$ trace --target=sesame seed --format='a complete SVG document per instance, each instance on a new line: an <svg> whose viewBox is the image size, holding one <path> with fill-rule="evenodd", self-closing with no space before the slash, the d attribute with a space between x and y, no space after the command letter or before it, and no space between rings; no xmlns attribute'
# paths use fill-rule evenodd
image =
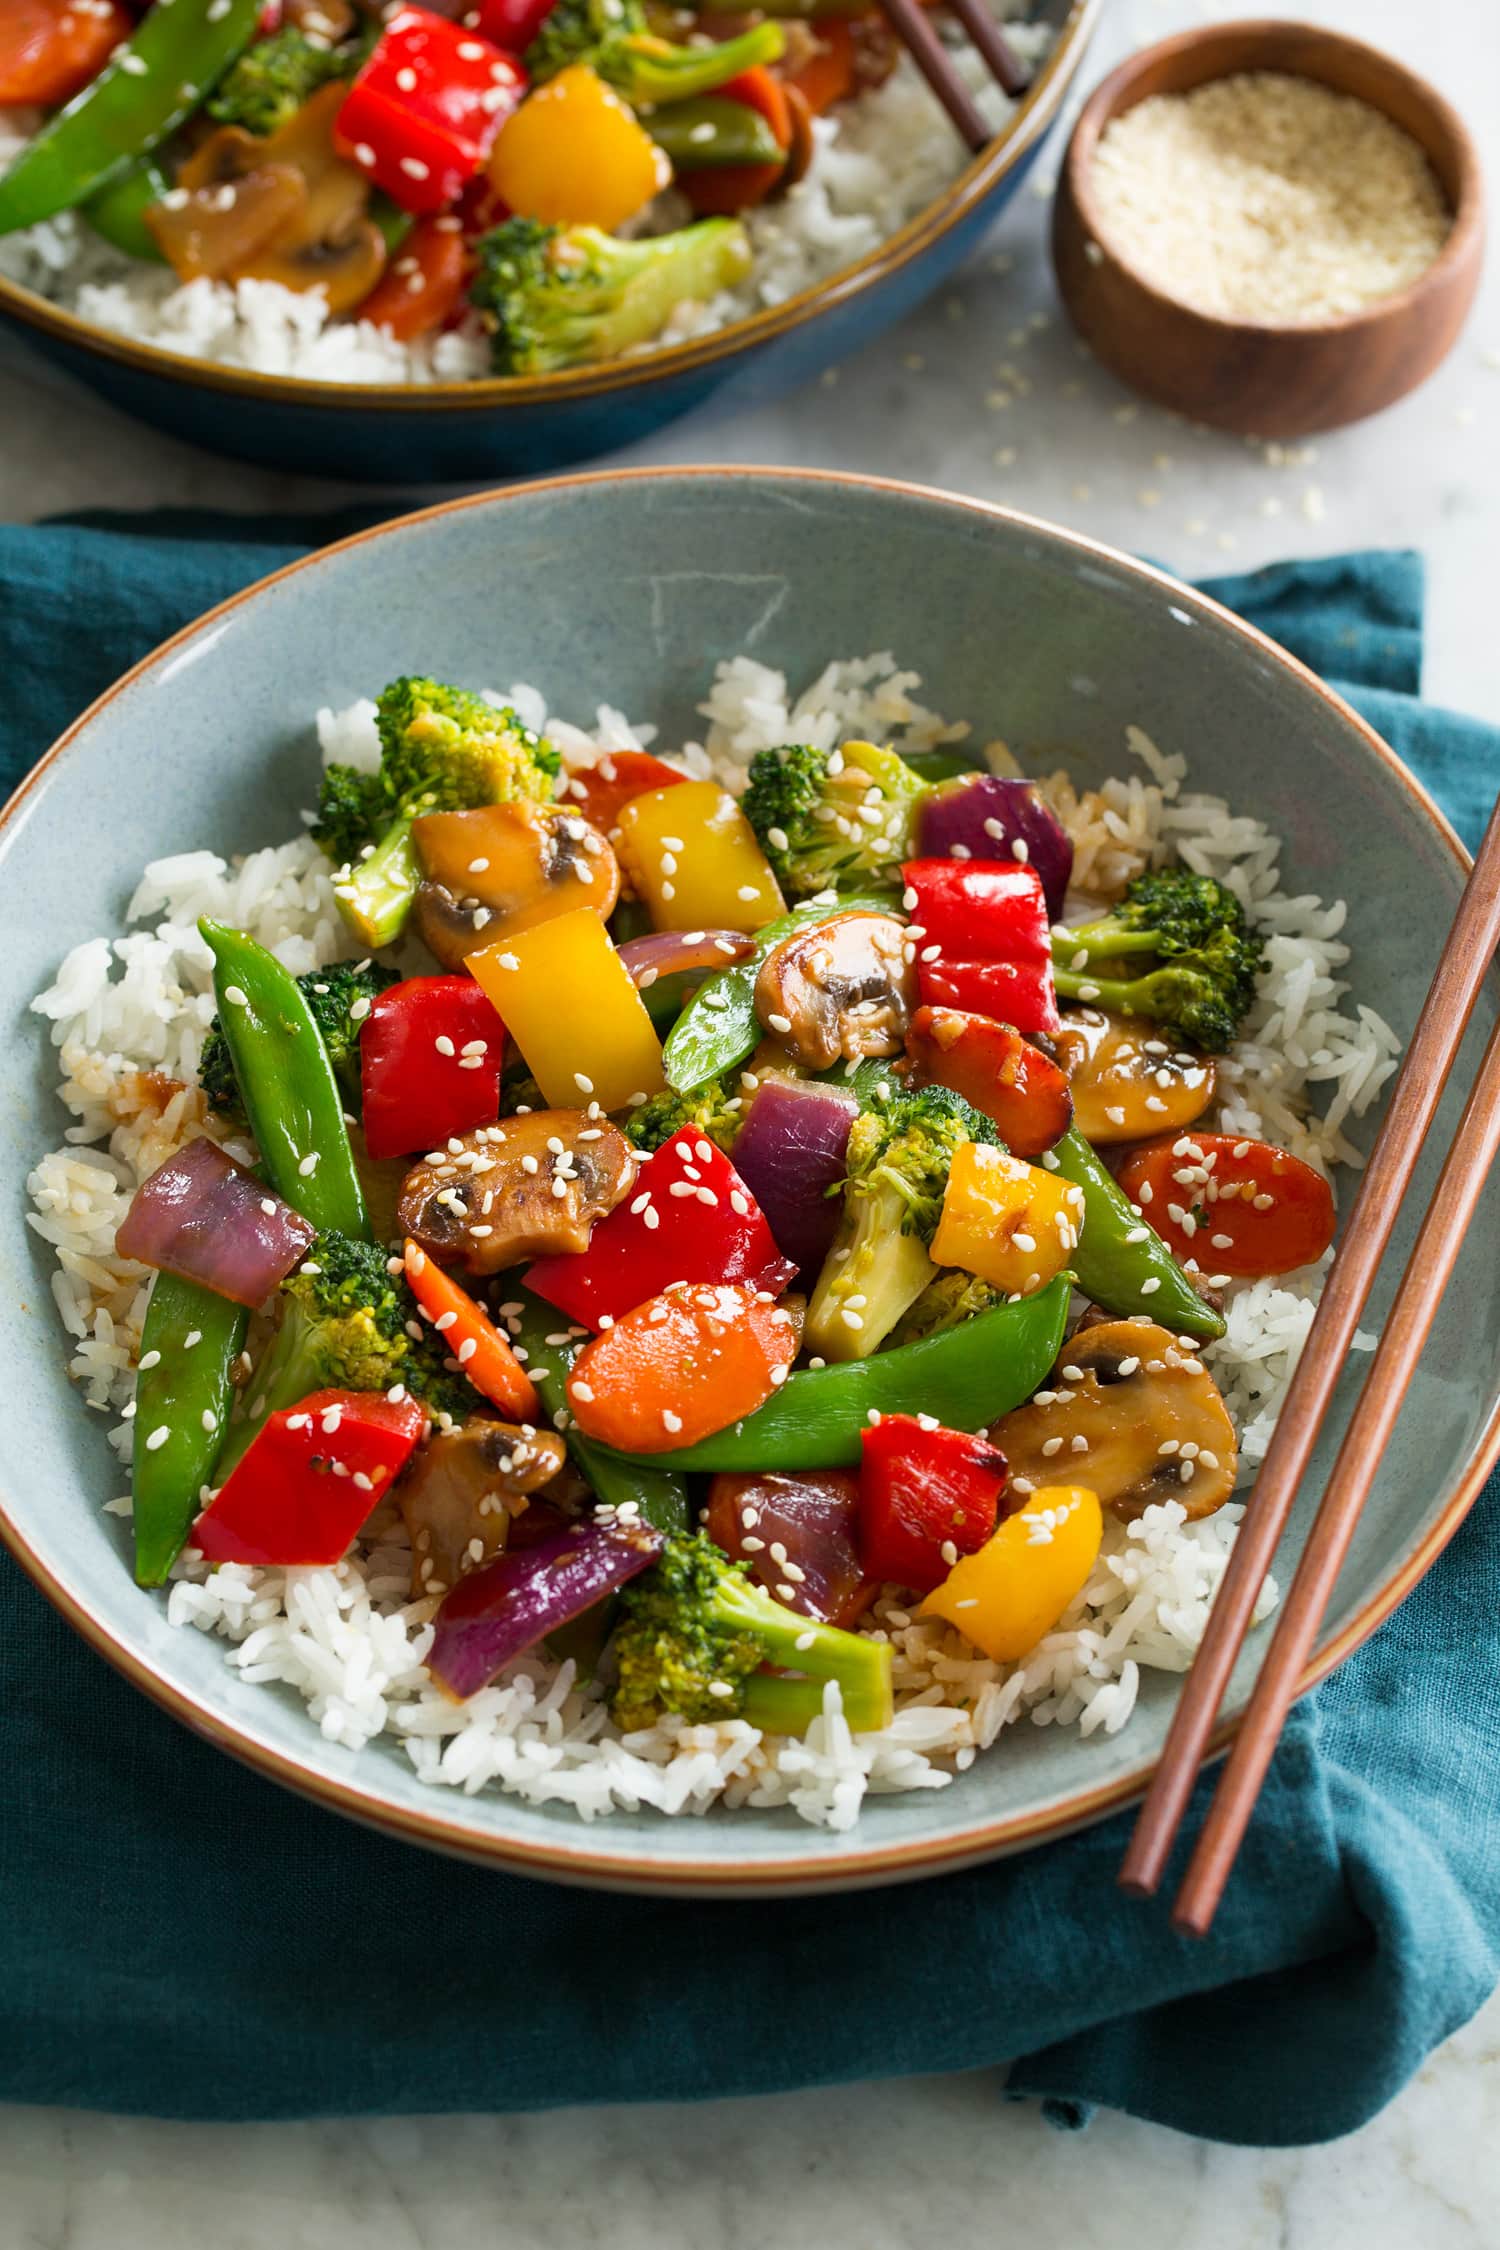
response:
<svg viewBox="0 0 1500 2250"><path fill-rule="evenodd" d="M1147 1295L1157 1292L1161 1286L1159 1278L1152 1276L1142 1281L1140 1285L1140 1294Z"/></svg>
<svg viewBox="0 0 1500 2250"><path fill-rule="evenodd" d="M304 1177L310 1177L316 1170L319 1160L319 1152L313 1151L300 1160L297 1167L299 1174Z"/></svg>
<svg viewBox="0 0 1500 2250"><path fill-rule="evenodd" d="M767 1021L769 1028L781 1035L788 1035L792 1030L791 1020L783 1014L773 1013L768 1015Z"/></svg>
<svg viewBox="0 0 1500 2250"><path fill-rule="evenodd" d="M237 985L226 986L224 996L227 1001L238 1007L245 1007L249 1005L248 998L243 989Z"/></svg>
<svg viewBox="0 0 1500 2250"><path fill-rule="evenodd" d="M670 1409L664 1409L662 1415L663 1424L667 1431L674 1434L679 1433L683 1428L682 1418Z"/></svg>
<svg viewBox="0 0 1500 2250"><path fill-rule="evenodd" d="M149 1452L158 1450L167 1443L170 1435L169 1427L164 1424L151 1431L146 1440L146 1448Z"/></svg>

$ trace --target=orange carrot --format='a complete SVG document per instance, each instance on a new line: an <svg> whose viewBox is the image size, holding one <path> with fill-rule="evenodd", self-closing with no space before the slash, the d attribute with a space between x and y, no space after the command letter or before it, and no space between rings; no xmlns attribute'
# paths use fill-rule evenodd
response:
<svg viewBox="0 0 1500 2250"><path fill-rule="evenodd" d="M680 175L676 185L685 193L698 215L732 215L763 201L782 179L785 163L710 167ZM764 117L782 150L789 149L792 137L792 123L786 93L780 81L766 68L758 65L728 81L716 90L716 98L744 104Z"/></svg>
<svg viewBox="0 0 1500 2250"><path fill-rule="evenodd" d="M800 1347L797 1319L746 1284L678 1284L620 1318L581 1351L567 1383L568 1402L582 1434L623 1451L660 1452L686 1447L754 1412L784 1379Z"/></svg>
<svg viewBox="0 0 1500 2250"><path fill-rule="evenodd" d="M853 29L848 21L836 18L818 21L813 27L817 43L807 58L794 69L781 71L782 83L799 91L814 115L821 114L854 92L856 84L856 50Z"/></svg>
<svg viewBox="0 0 1500 2250"><path fill-rule="evenodd" d="M542 1409L535 1389L506 1339L469 1295L409 1237L404 1244L405 1275L420 1307L428 1313L474 1388L512 1420L535 1423L542 1421Z"/></svg>
<svg viewBox="0 0 1500 2250"><path fill-rule="evenodd" d="M441 214L418 222L402 245L389 269L357 308L354 317L381 328L396 341L412 341L441 327L461 302L468 274L469 253L456 221Z"/></svg>

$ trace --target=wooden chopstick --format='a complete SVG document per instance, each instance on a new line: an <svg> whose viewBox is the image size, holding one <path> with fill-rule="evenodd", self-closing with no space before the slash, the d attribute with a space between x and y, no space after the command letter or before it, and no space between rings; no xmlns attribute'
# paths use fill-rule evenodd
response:
<svg viewBox="0 0 1500 2250"><path fill-rule="evenodd" d="M969 148L977 155L995 138L969 89L918 0L878 0L883 13L898 39L904 44ZM1029 78L983 0L947 0L996 81L1010 97L1021 93Z"/></svg>
<svg viewBox="0 0 1500 2250"><path fill-rule="evenodd" d="M1248 1705L1176 1900L1171 1921L1182 1934L1204 1936L1211 1924L1360 1516L1437 1311L1466 1229L1500 1148L1500 1030L1497 1025L1423 1223Z"/></svg>
<svg viewBox="0 0 1500 2250"><path fill-rule="evenodd" d="M1153 1894L1160 1883L1260 1590L1285 1525L1401 1206L1415 1160L1430 1126L1500 938L1500 806L1497 802L1400 1072L1350 1219L1256 1482L1197 1654L1187 1678L1120 1871L1120 1886L1137 1896Z"/></svg>

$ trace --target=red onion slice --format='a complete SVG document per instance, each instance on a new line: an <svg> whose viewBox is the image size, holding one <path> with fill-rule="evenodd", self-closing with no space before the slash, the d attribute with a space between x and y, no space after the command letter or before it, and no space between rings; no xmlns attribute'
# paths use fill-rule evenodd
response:
<svg viewBox="0 0 1500 2250"><path fill-rule="evenodd" d="M438 1684L458 1701L472 1696L525 1651L628 1583L652 1564L664 1541L650 1525L607 1528L588 1521L572 1524L523 1549L503 1553L490 1564L464 1577L444 1599L438 1613L427 1667Z"/></svg>
<svg viewBox="0 0 1500 2250"><path fill-rule="evenodd" d="M118 1254L199 1284L232 1301L254 1309L263 1304L315 1240L316 1228L207 1139L199 1138L167 1159L139 1188L115 1240Z"/></svg>
<svg viewBox="0 0 1500 2250"><path fill-rule="evenodd" d="M687 972L719 970L750 955L754 951L755 939L736 931L720 929L684 932L653 932L628 940L617 949L637 989L647 989L660 978Z"/></svg>
<svg viewBox="0 0 1500 2250"><path fill-rule="evenodd" d="M844 1178L849 1134L859 1106L852 1096L832 1086L772 1077L765 1079L750 1104L734 1146L733 1163L766 1217L777 1245L804 1275L817 1270L831 1246L839 1223L842 1202L828 1191Z"/></svg>
<svg viewBox="0 0 1500 2250"><path fill-rule="evenodd" d="M1034 782L1025 779L977 773L941 785L924 800L918 818L919 851L924 856L949 857L955 844L964 847L964 855L976 859L1027 858L1042 880L1050 920L1060 918L1073 864L1073 843Z"/></svg>

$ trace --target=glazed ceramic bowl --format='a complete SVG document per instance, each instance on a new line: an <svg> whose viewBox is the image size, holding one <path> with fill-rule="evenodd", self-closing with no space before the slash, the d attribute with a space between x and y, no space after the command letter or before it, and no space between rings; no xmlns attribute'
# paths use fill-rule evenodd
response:
<svg viewBox="0 0 1500 2250"><path fill-rule="evenodd" d="M473 480L499 473L534 474L625 446L716 396L737 407L798 387L873 339L944 282L970 253L1037 161L1088 46L1103 0L1029 0L1028 17L1056 30L1052 50L1004 131L936 200L868 255L782 303L689 343L596 367L539 377L415 385L340 384L233 370L129 340L66 312L0 275L0 319L23 332L38 350L131 415L213 450L289 471L398 483ZM933 131L952 130L935 111Z"/></svg>
<svg viewBox="0 0 1500 2250"><path fill-rule="evenodd" d="M294 833L315 757L309 718L413 669L480 684L530 678L561 711L587 719L602 700L660 724L666 744L691 736L714 658L746 649L805 684L832 658L888 647L922 675L930 702L1039 760L1062 753L1086 781L1122 770L1127 722L1189 756L1193 778L1284 835L1289 888L1347 897L1359 993L1408 1036L1464 878L1464 855L1432 804L1360 718L1269 642L1178 582L1074 535L974 502L887 483L790 471L702 469L559 479L409 517L317 554L219 608L140 665L68 732L0 820L0 1006L6 1091L0 1129L0 1531L17 1558L94 1647L185 1723L273 1777L390 1832L512 1869L595 1885L732 1892L859 1884L935 1871L1026 1845L1096 1818L1138 1794L1159 1751L1177 1680L1147 1674L1138 1715L1113 1739L1020 1723L948 1789L872 1799L854 1833L830 1835L783 1811L679 1819L621 1814L585 1827L566 1809L424 1788L389 1741L354 1755L326 1744L291 1694L238 1680L217 1641L167 1626L162 1599L133 1586L126 1527L100 1509L119 1483L101 1428L71 1387L48 1285L49 1255L23 1221L27 1170L62 1135L45 1027L26 1005L80 938L117 927L145 861L198 846L242 851ZM1500 1445L1500 1201L1491 1197L1474 1223L1334 1600L1313 1671L1333 1666L1399 1601L1456 1526ZM1476 1039L1500 1016L1500 979L1477 1008ZM1253 1657L1235 1675L1228 1718L1242 1705Z"/></svg>

